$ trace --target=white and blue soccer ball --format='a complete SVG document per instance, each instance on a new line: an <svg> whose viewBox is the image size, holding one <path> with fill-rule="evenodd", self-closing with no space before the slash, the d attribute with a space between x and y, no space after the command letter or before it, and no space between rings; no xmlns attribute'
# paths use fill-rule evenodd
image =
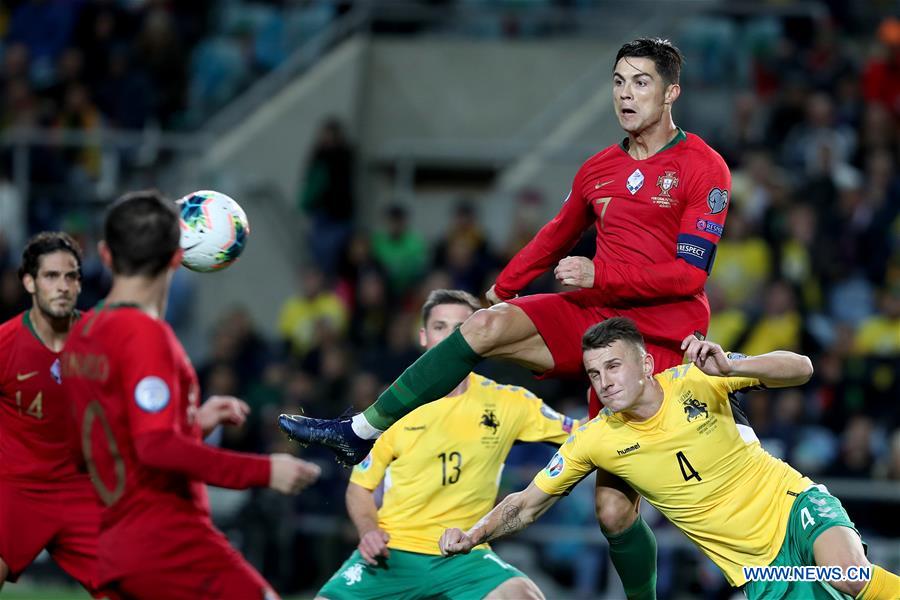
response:
<svg viewBox="0 0 900 600"><path fill-rule="evenodd" d="M239 204L227 195L214 191L204 190L189 194L179 200L181 237L180 244L184 252L182 264L193 271L209 272L223 269L237 260L246 245L250 230L246 214Z"/></svg>

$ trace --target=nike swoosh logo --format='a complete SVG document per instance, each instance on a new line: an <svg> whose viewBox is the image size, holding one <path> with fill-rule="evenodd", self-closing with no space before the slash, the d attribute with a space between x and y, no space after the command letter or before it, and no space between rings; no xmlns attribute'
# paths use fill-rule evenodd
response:
<svg viewBox="0 0 900 600"><path fill-rule="evenodd" d="M595 189L599 189L609 184L614 182L616 180L610 180L603 182L599 182L595 185Z"/></svg>
<svg viewBox="0 0 900 600"><path fill-rule="evenodd" d="M23 374L19 373L16 377L18 382L24 381L31 378L39 373L37 372L39 371L34 371L32 372Z"/></svg>

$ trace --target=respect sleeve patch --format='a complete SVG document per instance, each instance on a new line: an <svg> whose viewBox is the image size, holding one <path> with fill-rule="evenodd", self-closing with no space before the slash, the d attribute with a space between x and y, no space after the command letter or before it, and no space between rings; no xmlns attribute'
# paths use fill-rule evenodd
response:
<svg viewBox="0 0 900 600"><path fill-rule="evenodd" d="M689 234L679 234L677 241L677 248L676 257L684 259L690 264L703 270L708 273L711 273L716 250L716 244L702 237Z"/></svg>

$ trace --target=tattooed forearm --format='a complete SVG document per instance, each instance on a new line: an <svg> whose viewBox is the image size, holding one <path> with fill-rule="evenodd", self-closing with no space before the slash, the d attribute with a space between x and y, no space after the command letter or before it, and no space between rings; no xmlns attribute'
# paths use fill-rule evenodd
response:
<svg viewBox="0 0 900 600"><path fill-rule="evenodd" d="M503 507L501 518L500 535L507 535L515 532L521 529L523 525L520 515L521 507L514 505Z"/></svg>
<svg viewBox="0 0 900 600"><path fill-rule="evenodd" d="M529 526L552 505L559 497L545 494L532 484L526 490L512 494L503 499L499 504L466 533L476 545L492 541L498 538L515 533Z"/></svg>

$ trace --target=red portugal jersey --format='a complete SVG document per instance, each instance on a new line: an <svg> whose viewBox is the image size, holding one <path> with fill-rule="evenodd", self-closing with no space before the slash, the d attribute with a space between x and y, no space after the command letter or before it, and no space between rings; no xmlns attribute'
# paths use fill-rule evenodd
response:
<svg viewBox="0 0 900 600"><path fill-rule="evenodd" d="M58 481L84 476L83 472L79 473L71 449L71 407L65 400L61 387L60 354L52 351L41 342L31 323L29 311L0 325L0 479L31 487L44 488Z"/></svg>
<svg viewBox="0 0 900 600"><path fill-rule="evenodd" d="M576 174L571 191L558 214L515 256L498 277L495 289L501 298L508 299L566 255L589 226L596 225L595 289L598 305L614 307L650 306L666 303L669 320L708 324L709 310L703 287L713 264L717 242L722 234L729 201L731 177L724 160L700 138L679 129L677 135L666 147L647 159L633 159L621 144L611 146L586 161ZM673 312L671 303L679 301L677 310Z"/></svg>
<svg viewBox="0 0 900 600"><path fill-rule="evenodd" d="M105 507L101 521L99 548L101 582L167 561L185 561L185 540L177 535L184 522L209 521L209 508L204 482L230 487L245 487L269 484L269 458L225 451L205 445L196 418L199 400L197 373L169 325L130 305L99 306L90 317L83 318L70 334L62 356L64 390L74 400L81 449L95 488Z"/></svg>

